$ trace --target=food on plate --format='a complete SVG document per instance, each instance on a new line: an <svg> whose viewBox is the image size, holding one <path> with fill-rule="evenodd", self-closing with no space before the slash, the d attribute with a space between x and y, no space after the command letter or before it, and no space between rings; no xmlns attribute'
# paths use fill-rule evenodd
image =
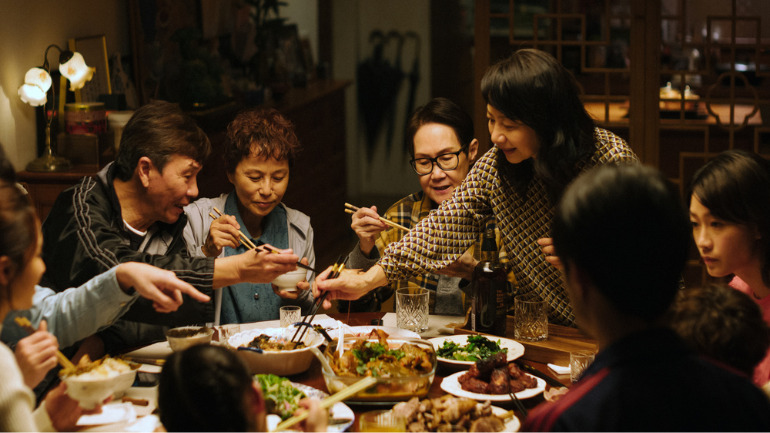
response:
<svg viewBox="0 0 770 433"><path fill-rule="evenodd" d="M140 365L117 358L106 356L92 362L86 353L80 359L77 365L74 365L74 369L62 368L59 372L60 377L78 376L82 379L98 379L114 377L126 372L137 369Z"/></svg>
<svg viewBox="0 0 770 433"><path fill-rule="evenodd" d="M449 395L445 395L438 398L419 400L416 396L405 402L398 403L392 408L393 413L404 418L406 422L406 431L413 432L463 431L478 432L482 431L489 432L504 431L506 419L513 415L510 411L503 417L494 415L489 401L478 403L474 400L466 398L460 398Z"/></svg>
<svg viewBox="0 0 770 433"><path fill-rule="evenodd" d="M305 342L293 342L282 337L272 337L268 335L262 334L254 338L248 345L250 347L258 348L262 350L273 351L283 351L300 349L306 347Z"/></svg>
<svg viewBox="0 0 770 433"><path fill-rule="evenodd" d="M533 377L521 371L515 363L507 363L507 359L505 353L498 353L490 358L476 363L470 367L469 371L459 377L458 381L463 390L480 394L507 394L510 392L516 393L529 388L537 388L537 380Z"/></svg>
<svg viewBox="0 0 770 433"><path fill-rule="evenodd" d="M337 350L327 351L331 367L338 376L360 376L389 377L408 376L430 372L434 365L432 353L411 343L400 343L396 348L387 341L388 334L380 329L373 329L368 339L362 338L356 339L352 346L343 352L342 357ZM375 337L377 341L372 341Z"/></svg>
<svg viewBox="0 0 770 433"><path fill-rule="evenodd" d="M279 416L284 420L292 416L299 407L299 401L307 396L304 392L294 387L288 379L272 374L256 374L255 377L261 387L266 406L266 411L270 414L274 414Z"/></svg>
<svg viewBox="0 0 770 433"><path fill-rule="evenodd" d="M324 355L326 362L322 363L325 382L330 393L336 393L357 382L362 376L370 376L378 379L374 385L349 399L355 401L397 401L406 400L414 396L423 397L428 393L435 374L436 364L435 350L432 344L425 340L405 338L388 338L388 334L380 329L373 329L368 338L346 339L344 343L344 349L341 355L337 349L337 339L328 344Z"/></svg>
<svg viewBox="0 0 770 433"><path fill-rule="evenodd" d="M501 348L499 340L495 342L490 340L484 336L480 335L470 335L467 339L466 345L459 345L451 340L444 341L443 345L436 351L439 357L463 361L472 361L474 362L486 359L495 354L502 352L507 353L508 348Z"/></svg>

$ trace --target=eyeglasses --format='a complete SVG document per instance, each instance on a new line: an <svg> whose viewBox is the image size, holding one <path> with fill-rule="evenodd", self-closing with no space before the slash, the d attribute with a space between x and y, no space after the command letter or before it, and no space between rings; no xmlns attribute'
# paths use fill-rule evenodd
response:
<svg viewBox="0 0 770 433"><path fill-rule="evenodd" d="M459 151L439 155L434 158L414 158L410 160L410 163L416 173L420 176L428 175L432 172L435 164L444 171L450 171L456 169L459 163L459 154L465 151L463 149L457 150Z"/></svg>

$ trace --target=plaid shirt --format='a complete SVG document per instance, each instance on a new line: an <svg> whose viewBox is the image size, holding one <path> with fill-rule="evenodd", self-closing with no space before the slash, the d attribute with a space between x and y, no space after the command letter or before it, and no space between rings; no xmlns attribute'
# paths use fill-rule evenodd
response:
<svg viewBox="0 0 770 433"><path fill-rule="evenodd" d="M432 315L435 310L436 296L440 275L435 273L422 273L401 280L393 281L387 286L380 287L367 293L364 297L350 303L351 311L357 312L364 311L379 311L383 302L390 298L397 289L414 285L430 290L429 308ZM434 204L423 192L419 191L401 199L390 207L384 214L384 218L411 229L420 221L429 216ZM375 247L370 254L370 263L361 264L360 251L356 245L349 261L360 264L367 268L376 263L380 252L385 250L390 244L397 242L404 236L405 231L394 228L388 228L380 233L379 237L375 241ZM486 231L481 229L475 243L471 247L471 252L478 261L481 248L482 235ZM496 245L501 246L500 232L496 229L494 218L490 218L483 225L495 229L496 237ZM499 250L499 260L503 265L507 265L507 256L504 250ZM348 302L342 301L339 306L342 311L347 311ZM515 287L515 278L513 272L509 272L509 280ZM458 286L463 287L470 283L461 279ZM470 306L463 295L464 311ZM357 259L352 258L358 255Z"/></svg>
<svg viewBox="0 0 770 433"><path fill-rule="evenodd" d="M562 285L560 272L546 261L536 240L540 238L549 237L554 208L547 196L543 182L537 177L531 181L523 197L498 173L498 148L494 146L474 164L471 171L450 199L445 200L438 209L422 220L398 242L389 245L379 262L391 282L443 268L454 261L477 240L482 231L482 224L492 216L496 218L502 237L502 246L509 254L513 271L522 295L528 298L541 298L549 304L549 320L555 324L574 325L574 315L565 289ZM625 141L608 131L597 127L594 134L596 149L592 155L578 162L576 167L580 173L596 165L621 162L638 163L638 159Z"/></svg>

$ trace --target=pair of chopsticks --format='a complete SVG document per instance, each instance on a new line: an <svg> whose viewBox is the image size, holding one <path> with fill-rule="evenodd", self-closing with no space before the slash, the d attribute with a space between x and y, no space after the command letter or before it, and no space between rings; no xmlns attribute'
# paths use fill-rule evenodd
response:
<svg viewBox="0 0 770 433"><path fill-rule="evenodd" d="M509 394L516 407L519 411L521 415L521 421L523 421L527 418L528 414L528 412L526 408L525 408L523 404L516 395L516 393L509 391Z"/></svg>
<svg viewBox="0 0 770 433"><path fill-rule="evenodd" d="M293 342L297 342L301 341L312 322L327 296L329 292L327 291L322 294L312 305L311 309L302 321L306 326L302 327L298 326L290 341ZM337 278L345 267L344 256L341 255L332 267L332 269L328 279L332 279ZM311 318L308 320L308 315Z"/></svg>
<svg viewBox="0 0 770 433"><path fill-rule="evenodd" d="M343 400L354 395L359 392L368 388L376 383L377 379L371 376L367 376L354 384L342 390L335 394L325 398L320 403L320 409L326 409ZM274 431L282 431L304 420L308 417L309 413L310 412L306 411L301 414L290 418L278 424Z"/></svg>
<svg viewBox="0 0 770 433"><path fill-rule="evenodd" d="M567 387L556 379L551 377L547 374L540 371L528 364L520 360L517 360L513 362L523 371L537 377L541 378L547 382L551 387Z"/></svg>
<svg viewBox="0 0 770 433"><path fill-rule="evenodd" d="M31 334L37 331L34 328L28 318L20 316L14 318L15 323L30 334ZM56 353L59 364L66 370L75 371L76 367L58 348Z"/></svg>
<svg viewBox="0 0 770 433"><path fill-rule="evenodd" d="M245 246L251 250L267 251L274 254L280 254L280 252L266 245L262 245L258 247L245 235L242 231L238 230L239 238L240 242ZM298 261L296 264L299 267L304 269L309 270L317 274L319 273L313 268ZM218 208L214 207L214 211L220 216L224 215ZM217 216L210 212L209 215L211 218L216 220Z"/></svg>
<svg viewBox="0 0 770 433"><path fill-rule="evenodd" d="M404 226L391 221L387 219L382 217L378 217L380 221L391 227L400 229L408 232L410 229ZM348 203L345 203L345 212L350 214L354 214L360 208Z"/></svg>

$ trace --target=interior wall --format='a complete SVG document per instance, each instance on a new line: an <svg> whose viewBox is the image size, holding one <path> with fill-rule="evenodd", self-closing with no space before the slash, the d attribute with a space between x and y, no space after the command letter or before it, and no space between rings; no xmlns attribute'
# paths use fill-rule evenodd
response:
<svg viewBox="0 0 770 433"><path fill-rule="evenodd" d="M75 1L39 0L34 3L34 7L28 2L12 0L0 0L0 27L2 34L0 41L0 51L3 55L3 60L0 64L0 142L11 161L18 170L23 169L27 163L36 157L36 136L35 109L19 99L17 91L24 81L24 75L29 68L42 65L45 48L52 43L65 49L68 39L102 34L106 36L108 54L118 51L125 54L130 52L127 11L127 0L79 0ZM51 50L48 56L51 67L58 67L58 52Z"/></svg>
<svg viewBox="0 0 770 433"><path fill-rule="evenodd" d="M389 152L386 145L387 125L382 128L376 139L373 152L368 155L362 116L357 99L359 87L367 84L356 81L356 71L360 63L371 58L373 45L369 41L371 30L379 29L386 34L392 30L401 33L414 32L420 37L420 51L418 55L419 82L415 88L414 107L424 104L430 99L430 0L394 0L386 2L374 0L334 0L333 5L333 57L332 68L335 78L349 80L353 83L347 92L348 142L347 150L348 196L359 205L377 204L377 197L383 198L383 205L391 204L393 200L420 189L417 177L408 164L409 157L403 146L403 130L407 115L407 103L409 92L408 78L404 78L395 97L393 123L393 134ZM401 55L401 69L406 74L412 71L415 54L415 43L405 40ZM394 66L397 56L394 44L388 43L382 56Z"/></svg>

